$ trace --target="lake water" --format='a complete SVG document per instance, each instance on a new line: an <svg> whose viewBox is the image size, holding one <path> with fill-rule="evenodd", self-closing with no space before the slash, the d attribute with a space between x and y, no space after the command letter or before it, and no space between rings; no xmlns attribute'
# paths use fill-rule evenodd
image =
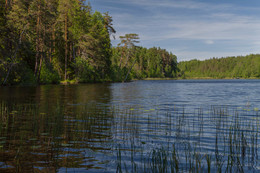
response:
<svg viewBox="0 0 260 173"><path fill-rule="evenodd" d="M259 120L258 113L260 106L260 80L161 80L159 81L136 81L128 83L94 84L71 85L67 86L55 85L50 85L34 87L0 87L0 172L122 172L169 172L177 169L181 172L197 171L207 171L209 167L213 171L255 172L260 171L258 160L259 130Z"/></svg>

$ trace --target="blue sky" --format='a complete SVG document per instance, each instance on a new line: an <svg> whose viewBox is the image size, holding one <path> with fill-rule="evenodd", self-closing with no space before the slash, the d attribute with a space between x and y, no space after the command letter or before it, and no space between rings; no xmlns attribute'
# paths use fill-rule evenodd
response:
<svg viewBox="0 0 260 173"><path fill-rule="evenodd" d="M115 47L119 41L118 37L130 33L137 33L140 37L140 43L137 45L149 48L154 46L163 48L177 55L179 61L194 59L198 59L202 60L214 57L220 57L244 55L255 53L260 53L260 0L90 0L93 9L102 12L108 12L113 18L113 25L116 30L116 40L111 41Z"/></svg>

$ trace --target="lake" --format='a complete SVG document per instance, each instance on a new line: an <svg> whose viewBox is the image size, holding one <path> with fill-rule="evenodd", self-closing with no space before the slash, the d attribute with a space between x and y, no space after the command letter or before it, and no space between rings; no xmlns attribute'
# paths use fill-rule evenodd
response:
<svg viewBox="0 0 260 173"><path fill-rule="evenodd" d="M260 80L162 80L152 81L137 81L126 83L64 85L51 85L32 87L0 87L0 172L177 172L206 172L210 170L214 172L226 171L237 172L260 172L260 167L258 155L259 137Z"/></svg>

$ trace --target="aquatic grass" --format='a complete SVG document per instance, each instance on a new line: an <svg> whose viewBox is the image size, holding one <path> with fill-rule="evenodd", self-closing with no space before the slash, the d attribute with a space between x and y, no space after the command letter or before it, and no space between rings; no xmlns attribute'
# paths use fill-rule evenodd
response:
<svg viewBox="0 0 260 173"><path fill-rule="evenodd" d="M118 172L238 172L256 171L259 165L258 160L258 141L259 119L253 119L253 117L259 115L257 111L246 111L230 108L226 106L213 106L208 109L200 108L193 110L182 108L176 108L162 111L159 109L140 109L131 105L123 108L119 106L103 107L94 103L76 106L70 105L63 106L60 102L48 111L41 110L40 105L36 106L27 105L19 106L9 106L8 103L1 103L1 114L0 118L6 120L1 122L0 127L0 152L7 157L16 158L13 162L17 170L21 170L22 165L29 163L28 158L36 157L35 162L30 164L39 165L43 160L47 164L55 165L66 168L107 169L113 168ZM96 155L100 155L108 160L107 162L97 160ZM4 150L15 153L7 156ZM48 154L48 158L40 155L42 153ZM0 162L5 161L2 157ZM33 156L31 152L37 153Z"/></svg>
<svg viewBox="0 0 260 173"><path fill-rule="evenodd" d="M117 163L116 172L118 173L122 173L123 172L122 168L123 170L122 166L122 162L121 151L120 145L117 150Z"/></svg>
<svg viewBox="0 0 260 173"><path fill-rule="evenodd" d="M256 127L257 129L257 122L248 119L244 120L235 109L232 117L226 107L220 109L214 108L206 114L210 114L212 121L215 125L215 149L213 153L202 154L202 144L198 142L195 147L191 142L191 138L189 130L186 126L190 126L190 120L187 120L187 114L167 114L174 117L176 121L171 122L171 118L167 120L172 123L175 128L171 127L167 129L176 130L176 134L168 133L175 136L175 143L170 149L169 147L165 148L154 149L148 154L149 158L143 159L143 168L137 168L137 170L146 170L142 172L183 172L181 171L196 172L204 171L211 172L244 172L250 170L254 170L255 168L257 154L257 141L258 143ZM205 119L202 109L198 109L197 118L198 118L195 122L193 118L193 131L197 131L199 141L204 137L204 122L200 122ZM187 142L184 148L182 142L184 135ZM155 128L159 129L162 122L159 121ZM183 154L182 151L186 151Z"/></svg>
<svg viewBox="0 0 260 173"><path fill-rule="evenodd" d="M175 145L174 143L173 145L172 160L170 164L171 166L171 170L170 168L171 172L179 172L179 168L180 170L179 165L179 156L176 150Z"/></svg>

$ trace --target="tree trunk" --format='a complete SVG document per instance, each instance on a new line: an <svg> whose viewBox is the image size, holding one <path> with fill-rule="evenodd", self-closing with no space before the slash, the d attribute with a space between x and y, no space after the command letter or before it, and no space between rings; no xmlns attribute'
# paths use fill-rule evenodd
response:
<svg viewBox="0 0 260 173"><path fill-rule="evenodd" d="M128 72L123 82L125 82L130 72L135 64L136 60L135 58L135 60Z"/></svg>
<svg viewBox="0 0 260 173"><path fill-rule="evenodd" d="M56 45L55 38L56 40L55 34L56 30L55 29L55 25L53 26L52 37L52 42L51 51L50 62L52 62L53 53L54 55L55 53L55 45L56 47L55 43Z"/></svg>
<svg viewBox="0 0 260 173"><path fill-rule="evenodd" d="M37 17L36 32L37 36L36 37L36 49L35 64L35 70L34 74L37 79L38 67L39 51L40 47L39 49L40 44L39 46L40 42L40 36L39 32L40 24L40 5L38 2L38 12Z"/></svg>
<svg viewBox="0 0 260 173"><path fill-rule="evenodd" d="M67 29L68 17L66 14L65 19L65 26L64 30L65 28L64 34L65 32L65 39L64 37L65 41L65 80L67 80L67 63L68 49L68 39L67 35L68 37Z"/></svg>
<svg viewBox="0 0 260 173"><path fill-rule="evenodd" d="M120 68L121 70L121 66L123 58L124 51L123 50L120 58L119 70Z"/></svg>
<svg viewBox="0 0 260 173"><path fill-rule="evenodd" d="M11 8L10 7L12 3L12 1L10 0L5 0L5 9Z"/></svg>
<svg viewBox="0 0 260 173"><path fill-rule="evenodd" d="M40 77L41 71L43 60L46 60L45 57L46 59L45 55L46 57L46 52L44 48L46 35L45 25L44 27L43 34L43 38L41 40L41 44L40 42L41 48L41 52L40 61L38 73L37 79L37 83L40 83Z"/></svg>
<svg viewBox="0 0 260 173"><path fill-rule="evenodd" d="M119 68L121 68L122 59L122 55L120 58Z"/></svg>
<svg viewBox="0 0 260 173"><path fill-rule="evenodd" d="M73 62L75 62L76 58L76 52L75 47L73 42Z"/></svg>
<svg viewBox="0 0 260 173"><path fill-rule="evenodd" d="M130 55L130 50L128 50L127 53L127 57L126 62L124 67L127 67Z"/></svg>
<svg viewBox="0 0 260 173"><path fill-rule="evenodd" d="M76 51L75 56L77 57L81 56L82 51L81 50L80 46L76 46L78 47L75 47L75 53Z"/></svg>
<svg viewBox="0 0 260 173"><path fill-rule="evenodd" d="M72 62L73 56L73 45L71 41L70 44L70 54L69 61Z"/></svg>
<svg viewBox="0 0 260 173"><path fill-rule="evenodd" d="M11 61L15 61L14 60L16 57L16 55L20 47L22 39L23 34L25 31L28 25L27 23L24 27L22 32L21 32L17 47L16 48L16 49L13 56L11 57ZM8 72L2 84L3 85L5 85L6 82L12 69L12 68L15 64L16 63L11 63L10 68L9 67Z"/></svg>
<svg viewBox="0 0 260 173"><path fill-rule="evenodd" d="M9 68L8 71L8 72L2 84L2 85L6 85L5 84L8 78L12 68L14 64L12 63Z"/></svg>
<svg viewBox="0 0 260 173"><path fill-rule="evenodd" d="M37 78L37 83L40 83L40 76L42 64L43 58L43 53L41 53L41 54L40 58L41 56L40 61L39 68Z"/></svg>

